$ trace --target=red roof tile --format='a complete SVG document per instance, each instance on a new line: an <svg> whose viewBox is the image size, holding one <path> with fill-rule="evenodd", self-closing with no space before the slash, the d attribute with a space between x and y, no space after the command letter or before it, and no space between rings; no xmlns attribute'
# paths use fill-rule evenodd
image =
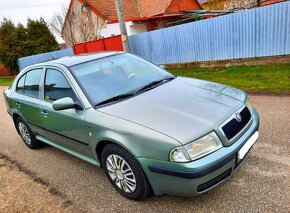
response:
<svg viewBox="0 0 290 213"><path fill-rule="evenodd" d="M272 4L282 2L287 0L262 0L261 2L261 6L264 6Z"/></svg>
<svg viewBox="0 0 290 213"><path fill-rule="evenodd" d="M163 13L164 13L169 5L172 1L173 0L139 0L140 9L141 17L148 17Z"/></svg>
<svg viewBox="0 0 290 213"><path fill-rule="evenodd" d="M118 19L117 17L117 13L115 4L115 0L87 0L88 4L93 7L98 11L103 14L109 19L107 20L114 20ZM124 0L122 1L123 5L124 13L126 19L140 17L140 15L137 8L136 0ZM80 0L81 2L83 1L81 0Z"/></svg>
<svg viewBox="0 0 290 213"><path fill-rule="evenodd" d="M158 14L162 14L166 12L168 7L173 3L180 5L191 5L190 8L185 9L203 9L200 5L197 0L122 0L125 18L126 19L131 19L143 17L150 17ZM117 13L115 5L115 0L87 0L88 4L95 9L94 13L100 13L107 17L109 21L117 20ZM179 11L176 7L173 12L177 12L182 10L182 7L179 7ZM83 3L85 0L78 0ZM172 9L169 11L172 12Z"/></svg>

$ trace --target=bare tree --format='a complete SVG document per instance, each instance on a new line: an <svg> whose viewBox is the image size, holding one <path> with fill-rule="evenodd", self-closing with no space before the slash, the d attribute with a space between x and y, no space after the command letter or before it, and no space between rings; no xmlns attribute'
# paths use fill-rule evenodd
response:
<svg viewBox="0 0 290 213"><path fill-rule="evenodd" d="M63 38L66 42L68 46L72 46L78 43L85 42L92 40L97 39L101 37L101 31L106 23L106 19L102 19L101 17L92 15L92 12L89 11L88 13L84 12L81 8L76 11L68 11L68 7L62 6L61 10L53 15L50 23L50 27L54 33L58 35Z"/></svg>
<svg viewBox="0 0 290 213"><path fill-rule="evenodd" d="M70 13L66 13L68 12L68 8L64 6L62 6L60 11L55 13L54 14L49 25L53 32L61 37L66 41L69 46L72 46L77 43L76 34L75 36L76 24L75 26L76 15L74 12ZM64 25L66 25L66 30L63 30Z"/></svg>
<svg viewBox="0 0 290 213"><path fill-rule="evenodd" d="M97 28L95 38L98 39L102 38L103 36L101 34L103 28L107 23L108 20L106 19L102 19L101 17L97 16L96 20L96 24Z"/></svg>
<svg viewBox="0 0 290 213"><path fill-rule="evenodd" d="M205 8L203 9L214 10L223 10L224 8L224 3L227 1L225 0L208 0L206 4L202 6Z"/></svg>

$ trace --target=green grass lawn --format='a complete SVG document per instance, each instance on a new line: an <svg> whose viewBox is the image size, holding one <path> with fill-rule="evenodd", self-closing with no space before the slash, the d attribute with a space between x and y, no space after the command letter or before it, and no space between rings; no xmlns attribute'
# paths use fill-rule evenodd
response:
<svg viewBox="0 0 290 213"><path fill-rule="evenodd" d="M281 93L286 94L284 93L290 94L290 64L286 65L268 65L246 66L237 66L217 68L183 68L169 69L170 72L178 76L183 76L196 78L206 80L212 81L232 86L243 90L248 92L269 93L274 93L276 94Z"/></svg>
<svg viewBox="0 0 290 213"><path fill-rule="evenodd" d="M1 78L0 76L0 86L10 86L11 84L14 79L14 77L8 78Z"/></svg>

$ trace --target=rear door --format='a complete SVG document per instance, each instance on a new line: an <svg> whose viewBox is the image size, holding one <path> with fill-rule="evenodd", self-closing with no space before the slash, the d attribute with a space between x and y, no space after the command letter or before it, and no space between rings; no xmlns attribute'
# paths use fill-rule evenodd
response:
<svg viewBox="0 0 290 213"><path fill-rule="evenodd" d="M42 108L41 112L42 114L42 125L45 131L44 136L51 141L57 144L70 149L88 157L92 157L92 153L89 147L88 142L85 126L84 118L85 116L85 110L70 109L55 111L52 106L53 101L63 98L68 97L72 98L76 102L81 105L83 104L80 101L71 84L62 70L54 68L46 68L43 84L42 103L41 102Z"/></svg>
<svg viewBox="0 0 290 213"><path fill-rule="evenodd" d="M16 87L15 92L13 95L13 100L14 108L20 116L21 116L34 132L38 133L40 131L39 127L42 122L41 111L39 107L40 103L39 96L40 98L40 84L43 72L43 68L38 68L30 70L22 75L16 83Z"/></svg>

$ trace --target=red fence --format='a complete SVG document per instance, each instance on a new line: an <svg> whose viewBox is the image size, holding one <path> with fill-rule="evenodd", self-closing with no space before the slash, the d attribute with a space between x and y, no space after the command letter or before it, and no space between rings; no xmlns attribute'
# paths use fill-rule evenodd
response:
<svg viewBox="0 0 290 213"><path fill-rule="evenodd" d="M106 51L123 51L121 36L119 35L120 36L115 36L103 39L101 39L84 43L77 44L73 46L74 53L76 54L80 54L93 52Z"/></svg>

